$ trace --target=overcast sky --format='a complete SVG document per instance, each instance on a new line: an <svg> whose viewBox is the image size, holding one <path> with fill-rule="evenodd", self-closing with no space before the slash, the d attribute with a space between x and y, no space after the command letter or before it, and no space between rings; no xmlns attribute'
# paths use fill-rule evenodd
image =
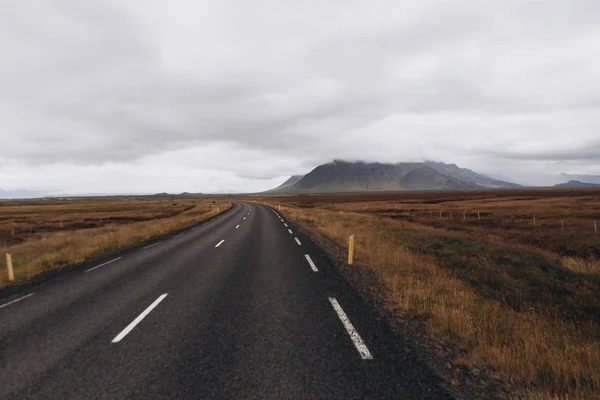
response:
<svg viewBox="0 0 600 400"><path fill-rule="evenodd" d="M317 165L335 159L378 161L444 161L524 184L554 184L560 173L600 174L600 0L564 0L354 1L138 0L6 0L0 10L0 189L25 188L45 193L119 193L259 191L276 186L292 174L305 173Z"/></svg>

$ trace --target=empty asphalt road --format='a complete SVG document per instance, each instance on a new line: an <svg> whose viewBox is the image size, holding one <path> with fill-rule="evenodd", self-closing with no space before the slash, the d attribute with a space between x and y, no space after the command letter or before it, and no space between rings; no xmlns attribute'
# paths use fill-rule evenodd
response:
<svg viewBox="0 0 600 400"><path fill-rule="evenodd" d="M404 399L449 398L434 373L407 352L387 327L376 318L316 246L282 215L262 205L235 202L233 209L215 219L177 235L96 263L0 300L0 399L7 399Z"/></svg>

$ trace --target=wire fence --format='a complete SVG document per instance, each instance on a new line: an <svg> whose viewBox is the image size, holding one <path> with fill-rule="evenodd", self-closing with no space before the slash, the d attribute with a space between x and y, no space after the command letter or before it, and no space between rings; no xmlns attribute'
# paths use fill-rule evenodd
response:
<svg viewBox="0 0 600 400"><path fill-rule="evenodd" d="M533 229L555 229L563 232L575 229L579 231L584 230L590 233L598 234L600 218L566 217L518 213L509 214L492 211L480 211L432 210L399 209L397 210L386 210L385 214L394 218L401 218L432 223L445 223L449 222L457 224L462 223L473 225L504 228L517 227L530 227Z"/></svg>

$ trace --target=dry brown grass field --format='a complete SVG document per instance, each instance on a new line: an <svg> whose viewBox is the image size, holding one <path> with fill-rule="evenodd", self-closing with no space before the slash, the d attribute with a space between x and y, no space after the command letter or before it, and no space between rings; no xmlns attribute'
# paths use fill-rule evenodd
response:
<svg viewBox="0 0 600 400"><path fill-rule="evenodd" d="M356 234L356 257L375 271L385 283L387 306L400 321L409 317L425 322L426 329L431 338L455 349L461 356L454 359L454 365L478 373L482 371L503 376L505 380L525 389L528 397L536 399L567 398L600 399L600 234L594 231L594 220L600 221L600 190L493 190L468 192L433 192L385 194L265 197L258 200L274 206L281 204L283 213L305 228L322 233L346 248L349 235Z"/></svg>
<svg viewBox="0 0 600 400"><path fill-rule="evenodd" d="M22 200L0 201L0 285L7 284L5 253L12 254L16 282L25 280L42 271L56 268L90 259L125 246L141 242L166 233L204 220L216 214L218 206L221 212L231 207L228 202L218 199L184 197L177 198L108 197L110 198L85 198L41 200Z"/></svg>

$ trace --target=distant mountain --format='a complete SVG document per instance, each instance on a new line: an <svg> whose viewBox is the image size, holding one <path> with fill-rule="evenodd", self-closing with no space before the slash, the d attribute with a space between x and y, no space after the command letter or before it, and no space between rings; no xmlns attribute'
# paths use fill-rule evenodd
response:
<svg viewBox="0 0 600 400"><path fill-rule="evenodd" d="M560 188L576 188L595 187L600 187L600 184L592 183L587 183L576 180L572 180L565 183L563 183L555 185L555 187Z"/></svg>
<svg viewBox="0 0 600 400"><path fill-rule="evenodd" d="M304 175L293 175L291 177L278 187L275 189L278 189L290 187L294 185L299 182L303 177L304 179Z"/></svg>
<svg viewBox="0 0 600 400"><path fill-rule="evenodd" d="M198 193L200 192L194 193L187 192L183 192L178 196L187 197L192 197L201 196L204 194L202 193Z"/></svg>
<svg viewBox="0 0 600 400"><path fill-rule="evenodd" d="M201 193L195 193L183 192L179 194L163 192L159 193L158 193L151 195L154 197L192 197L204 195Z"/></svg>
<svg viewBox="0 0 600 400"><path fill-rule="evenodd" d="M349 162L336 160L334 162L318 166L312 171L296 181L297 177L293 177L281 186L269 192L274 193L335 193L350 192L424 190L454 190L509 187L518 187L519 185L494 179L468 169L460 168L453 164L431 162L387 164L381 163Z"/></svg>
<svg viewBox="0 0 600 400"><path fill-rule="evenodd" d="M581 174L583 175L570 174L562 173L561 176L564 181L573 181L586 182L596 184L600 184L600 175L589 175Z"/></svg>
<svg viewBox="0 0 600 400"><path fill-rule="evenodd" d="M0 189L0 199L21 199L36 198L40 198L44 196L39 193L23 189L11 190L13 191Z"/></svg>
<svg viewBox="0 0 600 400"><path fill-rule="evenodd" d="M440 173L450 176L463 181L476 184L488 188L520 187L521 185L500 180L495 179L482 174L477 173L469 169L461 168L454 164L450 164L431 162L427 162L426 165L434 169Z"/></svg>
<svg viewBox="0 0 600 400"><path fill-rule="evenodd" d="M304 175L293 175L278 187L270 190L264 193L276 192L280 192L292 187L297 183L303 178L304 178Z"/></svg>

